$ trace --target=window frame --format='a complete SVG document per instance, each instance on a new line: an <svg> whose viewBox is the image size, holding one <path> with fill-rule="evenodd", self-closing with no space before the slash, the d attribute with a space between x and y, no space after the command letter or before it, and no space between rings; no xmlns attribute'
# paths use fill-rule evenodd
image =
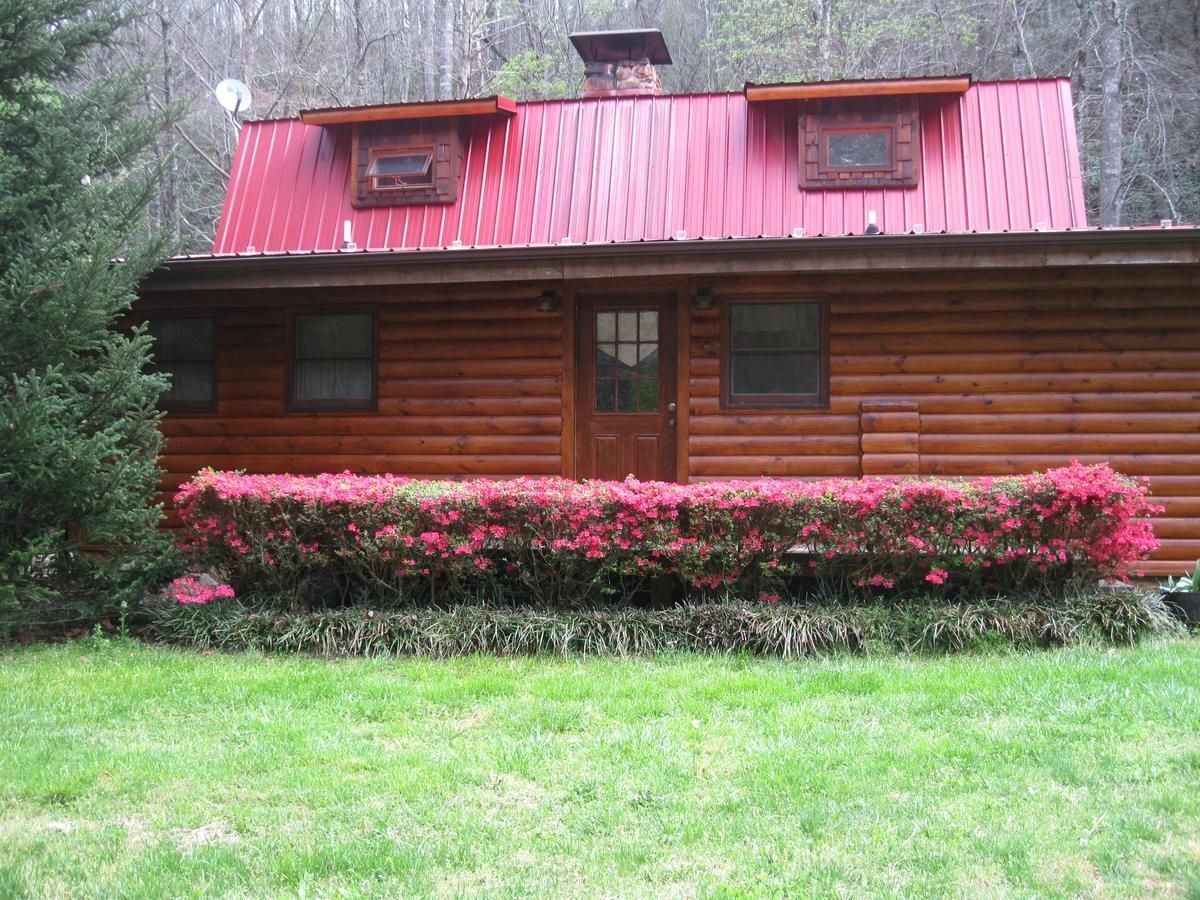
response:
<svg viewBox="0 0 1200 900"><path fill-rule="evenodd" d="M216 413L218 406L217 355L218 339L218 316L213 313L191 312L177 313L172 309L165 315L149 313L146 318L148 332L154 322L171 321L210 321L212 325L212 351L208 363L211 374L211 393L208 401L169 401L161 394L156 405L161 410L168 413ZM158 372L162 361L159 356L157 339L155 338L153 370ZM170 360L166 362L180 362L197 363L205 360Z"/></svg>
<svg viewBox="0 0 1200 900"><path fill-rule="evenodd" d="M787 410L806 409L827 409L829 405L830 355L829 343L830 331L830 299L825 295L777 294L726 298L721 302L720 323L720 400L722 408L738 409L742 408ZM732 365L734 351L732 347L732 315L734 307L741 305L775 305L780 304L804 304L817 306L820 318L819 331L819 382L817 393L793 394L734 394L732 382ZM774 351L782 354L790 351Z"/></svg>
<svg viewBox="0 0 1200 900"><path fill-rule="evenodd" d="M389 194L408 191L428 191L435 188L436 176L435 168L437 163L435 146L428 144L415 144L413 145L392 145L372 146L368 148L368 159L364 174L367 192L374 194ZM371 175L371 170L379 159L383 157L418 156L423 154L429 158L427 169L429 180L423 183L392 186L380 186L376 179L389 176Z"/></svg>
<svg viewBox="0 0 1200 900"><path fill-rule="evenodd" d="M286 321L285 394L285 411L298 413L345 412L375 413L378 409L379 389L379 321L378 308L371 306L307 306L288 308ZM371 346L371 395L369 399L355 400L299 400L296 396L296 374L297 370L296 345L296 318L304 316L362 315L367 313L370 317L372 331Z"/></svg>
<svg viewBox="0 0 1200 900"><path fill-rule="evenodd" d="M818 171L822 173L891 172L895 170L896 160L897 127L892 123L877 123L864 122L852 124L819 124L817 129L818 151ZM885 164L843 165L829 163L827 137L832 134L857 134L859 133L884 133L887 137L887 160Z"/></svg>

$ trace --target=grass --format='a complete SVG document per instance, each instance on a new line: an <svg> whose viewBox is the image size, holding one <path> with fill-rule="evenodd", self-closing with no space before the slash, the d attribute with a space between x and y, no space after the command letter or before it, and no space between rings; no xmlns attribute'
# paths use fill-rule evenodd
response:
<svg viewBox="0 0 1200 900"><path fill-rule="evenodd" d="M1116 650L1085 647L1038 653L786 661L738 657L353 659L207 655L108 640L12 650L0 657L0 896L357 895L789 896L819 894L1200 896L1200 641L1181 639Z"/></svg>

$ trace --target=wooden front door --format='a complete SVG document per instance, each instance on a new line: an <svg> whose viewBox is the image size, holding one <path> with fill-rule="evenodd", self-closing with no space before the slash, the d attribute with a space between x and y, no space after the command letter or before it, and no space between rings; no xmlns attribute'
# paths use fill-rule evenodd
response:
<svg viewBox="0 0 1200 900"><path fill-rule="evenodd" d="M675 481L676 395L675 296L662 294L636 295L579 296L577 313L578 339L577 351L576 444L578 477L617 480L633 475L642 480Z"/></svg>

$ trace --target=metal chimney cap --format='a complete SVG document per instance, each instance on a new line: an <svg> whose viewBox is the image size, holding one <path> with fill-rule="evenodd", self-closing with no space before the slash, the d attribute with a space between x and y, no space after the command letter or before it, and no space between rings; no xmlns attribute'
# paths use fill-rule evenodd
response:
<svg viewBox="0 0 1200 900"><path fill-rule="evenodd" d="M584 62L616 62L644 58L654 65L670 65L672 61L660 29L635 29L629 30L572 33L568 37Z"/></svg>

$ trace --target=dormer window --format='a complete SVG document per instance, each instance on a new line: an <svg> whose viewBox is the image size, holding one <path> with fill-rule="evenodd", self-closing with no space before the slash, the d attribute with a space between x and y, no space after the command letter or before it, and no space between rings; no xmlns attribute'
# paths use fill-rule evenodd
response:
<svg viewBox="0 0 1200 900"><path fill-rule="evenodd" d="M352 141L352 157L355 172L353 202L355 207L397 206L454 203L457 197L462 160L461 124L448 117L444 118L362 123L354 126Z"/></svg>
<svg viewBox="0 0 1200 900"><path fill-rule="evenodd" d="M890 171L893 166L894 128L890 126L868 128L844 127L823 127L819 128L821 152L820 171Z"/></svg>
<svg viewBox="0 0 1200 900"><path fill-rule="evenodd" d="M367 172L370 191L426 189L433 185L434 147L404 147L400 148L371 148L371 160Z"/></svg>
<svg viewBox="0 0 1200 900"><path fill-rule="evenodd" d="M907 96L827 98L807 100L799 115L800 159L800 186L805 189L822 189L889 187L912 187L917 184L920 167L920 114L916 98Z"/></svg>
<svg viewBox="0 0 1200 900"><path fill-rule="evenodd" d="M350 150L351 204L355 207L411 206L456 203L463 162L463 145L472 117L510 116L516 113L516 102L498 95L479 99L385 104L355 107L301 110L300 119L307 126L331 128L340 141L349 128Z"/></svg>

